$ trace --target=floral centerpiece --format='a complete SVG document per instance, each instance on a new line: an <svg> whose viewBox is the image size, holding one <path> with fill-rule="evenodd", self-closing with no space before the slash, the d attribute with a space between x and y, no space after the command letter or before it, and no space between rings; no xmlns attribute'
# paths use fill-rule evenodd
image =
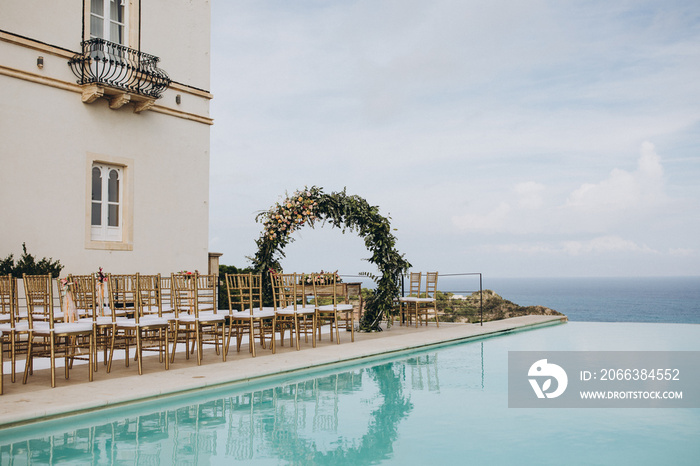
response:
<svg viewBox="0 0 700 466"><path fill-rule="evenodd" d="M264 232L263 236L272 241L285 239L293 232L308 223L312 224L317 218L315 211L318 205L318 199L321 191L317 188L313 187L311 188L297 191L282 201L277 203L269 210L258 215L258 218L263 218Z"/></svg>
<svg viewBox="0 0 700 466"><path fill-rule="evenodd" d="M316 284L317 285L325 285L332 284L335 279L335 283L342 283L342 280L339 275L337 271L333 272L324 272L323 269L320 273L316 274L302 274L300 278L299 284L310 285Z"/></svg>

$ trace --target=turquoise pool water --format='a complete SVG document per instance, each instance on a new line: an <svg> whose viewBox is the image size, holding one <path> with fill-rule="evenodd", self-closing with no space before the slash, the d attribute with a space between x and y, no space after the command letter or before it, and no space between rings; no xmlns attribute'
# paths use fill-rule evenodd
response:
<svg viewBox="0 0 700 466"><path fill-rule="evenodd" d="M239 386L228 387L170 399L157 404L147 403L8 430L0 431L0 462L4 464L56 464L64 462L83 464L296 464L492 464L700 464L700 409L508 409L507 366L508 350L700 350L700 325L682 324L572 323L429 350L368 364Z"/></svg>

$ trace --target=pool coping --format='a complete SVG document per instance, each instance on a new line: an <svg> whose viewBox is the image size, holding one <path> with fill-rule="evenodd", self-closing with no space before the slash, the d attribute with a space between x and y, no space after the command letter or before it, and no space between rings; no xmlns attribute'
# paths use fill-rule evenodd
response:
<svg viewBox="0 0 700 466"><path fill-rule="evenodd" d="M95 381L88 383L81 367L73 367L69 381L64 379L61 371L57 371L57 388L50 388L49 370L37 370L26 385L22 385L20 376L14 384L10 382L9 375L5 374L5 394L0 397L0 429L133 403L141 402L234 383L247 383L273 376L277 377L311 369L319 369L341 363L350 363L438 345L444 345L518 331L527 330L566 323L567 317L558 316L523 316L479 324L442 323L440 327L408 327L395 325L383 332L369 334L356 333L355 343L349 342L349 335L341 334L341 344L330 343L326 337L316 348L304 344L300 352L284 346L274 355L267 351L258 349L256 358L249 357L245 344L240 353L230 352L226 362L222 362L212 349L203 353L206 364L197 367L195 357L185 360L179 352L175 362L167 372L160 365L156 356L144 358L144 374L139 377L135 362L128 368L116 363L109 376L101 367L95 375Z"/></svg>

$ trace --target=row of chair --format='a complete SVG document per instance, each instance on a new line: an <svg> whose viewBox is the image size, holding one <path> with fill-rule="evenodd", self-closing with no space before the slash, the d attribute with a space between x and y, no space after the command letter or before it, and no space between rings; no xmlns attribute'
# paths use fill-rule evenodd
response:
<svg viewBox="0 0 700 466"><path fill-rule="evenodd" d="M423 324L427 325L430 317L434 318L437 327L439 327L439 323L436 303L438 272L427 272L425 276L425 287L423 292L421 292L422 272L411 272L409 275L409 294L399 298L397 303L399 314L400 324L412 325L410 324L415 321L415 327Z"/></svg>
<svg viewBox="0 0 700 466"><path fill-rule="evenodd" d="M276 351L276 333L283 346L286 330L290 329L290 343L300 350L300 336L303 331L306 343L311 335L313 347L321 336L321 325L330 324L332 341L340 342L339 328L348 329L354 342L353 306L340 302L335 281L326 285L305 285L298 274L271 274L274 302L272 307L263 307L262 276L254 274L226 274L224 278L229 300L229 310L219 310L216 301L218 276L194 274L173 274L169 277L158 275L107 275L104 279L91 275L69 275L62 286L49 276L0 277L0 336L2 343L1 360L5 354L11 359L11 381L15 383L17 359L26 356L23 384L32 373L34 358L49 357L51 365L51 386L55 387L56 360L63 357L66 379L75 359L87 359L89 381L98 367L98 351L103 353L103 361L110 373L115 350L125 351L125 365L129 366L130 348L134 348L139 374L143 373L143 351L157 351L166 371L174 360L177 344L184 344L186 359L194 352L200 365L204 345L212 345L225 362L232 338L236 339L238 352L245 335L249 340L249 351L255 356L255 341L259 340L261 346ZM18 281L23 284L26 305L21 309L19 304ZM0 393L2 393L2 373L0 373Z"/></svg>

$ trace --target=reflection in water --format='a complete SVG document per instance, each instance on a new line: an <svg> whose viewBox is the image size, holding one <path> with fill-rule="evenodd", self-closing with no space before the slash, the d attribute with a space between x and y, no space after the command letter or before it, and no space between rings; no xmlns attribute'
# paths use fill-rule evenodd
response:
<svg viewBox="0 0 700 466"><path fill-rule="evenodd" d="M30 435L25 439L6 444L0 439L0 463L5 464L54 464L67 461L81 463L120 464L202 464L257 460L298 464L365 464L376 463L392 457L394 441L399 437L399 425L413 410L411 392L440 392L438 352L420 354L406 359L329 375L245 393L241 393L167 410L124 418L88 427ZM483 348L480 375L477 361L460 361L470 372L470 386L483 386ZM451 361L441 368L455 364Z"/></svg>

